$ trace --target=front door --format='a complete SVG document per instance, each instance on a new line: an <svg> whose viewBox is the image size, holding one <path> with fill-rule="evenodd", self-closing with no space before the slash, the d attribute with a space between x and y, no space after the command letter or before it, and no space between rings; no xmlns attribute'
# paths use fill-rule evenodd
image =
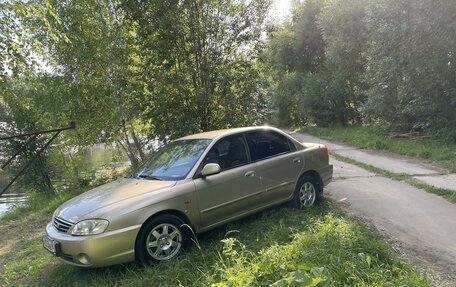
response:
<svg viewBox="0 0 456 287"><path fill-rule="evenodd" d="M244 137L241 133L240 135L229 136L221 139L213 146L206 156L199 170L207 163L216 163L220 165L221 169L220 173L203 177L199 177L194 180L197 194L202 225L206 228L234 217L241 215L258 207L262 192L260 179L257 168L257 164L250 162L247 152L247 147Z"/></svg>

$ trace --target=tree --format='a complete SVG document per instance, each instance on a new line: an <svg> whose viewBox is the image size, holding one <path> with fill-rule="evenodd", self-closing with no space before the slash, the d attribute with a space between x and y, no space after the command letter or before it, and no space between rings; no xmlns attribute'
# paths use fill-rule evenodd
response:
<svg viewBox="0 0 456 287"><path fill-rule="evenodd" d="M358 36L352 32L353 28L362 30L361 23L362 15L356 5L347 6L345 10L338 9L341 1L328 2L316 0L301 2L294 2L292 21L272 30L270 34L266 57L269 61L273 76L271 85L273 92L273 107L276 112L276 123L282 126L302 125L312 123L327 126L333 124L346 124L357 118L359 114L359 92L361 84L357 77L363 72L362 59L358 59L360 52L350 50L350 59L340 53L347 48L362 49L362 44L359 48L356 43L365 43L362 38L355 43L345 44L345 41L350 41ZM339 27L345 20L348 28ZM351 23L345 19L355 16ZM349 47L343 45L354 45Z"/></svg>
<svg viewBox="0 0 456 287"><path fill-rule="evenodd" d="M147 140L170 140L187 133L211 129L258 123L263 121L266 108L266 102L262 76L255 62L261 43L262 24L268 7L269 1L167 1L153 2L107 1L90 0L52 1L27 1L31 7L45 10L43 21L40 25L37 19L20 18L22 25L10 27L12 32L23 26L29 32L28 39L39 44L43 52L41 61L46 69L26 77L22 74L10 74L11 83L5 86L5 106L19 102L29 102L37 112L35 117L28 117L38 130L73 120L78 123L78 131L65 137L65 146L84 146L99 142L117 142L128 155L134 167L145 159L144 147ZM50 29L28 29L42 25ZM26 88L36 92L24 93Z"/></svg>
<svg viewBox="0 0 456 287"><path fill-rule="evenodd" d="M20 75L29 75L42 70L43 66L41 61L45 60L43 56L45 52L45 48L41 42L33 36L37 33L40 33L47 36L52 41L62 41L66 40L65 35L61 34L56 28L50 25L51 21L55 21L58 27L61 24L49 0L44 0L37 3L33 1L23 1L5 0L0 3L0 25L1 29L0 42L0 85L4 85L11 76Z"/></svg>
<svg viewBox="0 0 456 287"><path fill-rule="evenodd" d="M63 111L62 116L66 118L70 118L78 123L78 136L70 139L69 145L74 144L90 145L99 142L117 142L124 150L134 167L138 166L145 158L144 137L140 137L140 131L145 126L137 121L141 113L144 93L139 87L139 67L136 40L136 29L135 24L125 18L125 13L117 7L119 3L115 1L80 1L76 0L67 2L54 1L55 12L64 24L60 31L68 37L68 42L52 42L43 35L39 35L49 48L49 53L56 62L52 76L56 83L60 83L57 93L49 96L51 109Z"/></svg>
<svg viewBox="0 0 456 287"><path fill-rule="evenodd" d="M418 130L439 136L456 140L456 133L454 129L456 122L456 70L453 59L456 52L456 35L455 20L453 16L456 11L456 3L452 1L439 1L423 0L417 1L405 0L399 1L386 0L379 2L369 2L366 22L368 27L369 39L369 45L366 51L367 65L366 81L369 85L365 115L372 120L377 121L395 130Z"/></svg>
<svg viewBox="0 0 456 287"><path fill-rule="evenodd" d="M271 75L269 78L270 85L272 92L272 97L273 121L280 126L289 126L305 124L313 120L315 115L305 99L305 92L304 87L307 77L320 70L324 61L324 45L317 19L324 5L324 1L316 0L302 2L296 1L293 4L293 15L291 21L287 21L281 25L271 27L268 36L268 45L266 51L264 51L264 61L269 64L270 68L267 72Z"/></svg>
<svg viewBox="0 0 456 287"><path fill-rule="evenodd" d="M324 0L308 0L301 3L300 1L294 2L292 21L293 25L293 31L295 35L295 52L297 56L297 60L295 63L297 70L305 72L315 72L319 70L325 61L325 44L322 36L322 31L318 20L320 15L326 4Z"/></svg>
<svg viewBox="0 0 456 287"><path fill-rule="evenodd" d="M27 131L35 131L41 129L39 118L43 119L37 110L33 109L33 102L29 96L36 93L36 86L25 86L25 84L33 81L34 77L43 71L47 60L44 56L46 48L40 40L35 37L39 33L48 37L50 42L66 41L65 35L51 25L51 21L55 21L57 27L61 24L52 6L48 0L37 3L33 1L6 1L0 2L0 25L2 33L0 37L0 133L9 135L21 133ZM32 164L21 180L24 185L36 190L52 192L53 186L50 179L50 175L53 171L45 155L40 155ZM35 156L36 152L44 144L40 139L31 144L14 162L10 172L17 173L21 166ZM24 141L20 139L0 142L2 157L7 158L14 154Z"/></svg>
<svg viewBox="0 0 456 287"><path fill-rule="evenodd" d="M339 116L341 123L355 122L360 123L361 108L365 100L365 91L367 88L363 78L366 67L366 61L365 52L367 45L367 28L364 22L365 18L366 0L332 0L327 3L319 17L319 24L325 44L326 68L332 75L332 93L339 91L339 105L338 110L344 114Z"/></svg>
<svg viewBox="0 0 456 287"><path fill-rule="evenodd" d="M132 21L138 24L138 42L143 71L142 84L147 92L145 102L147 107L142 119L152 125L151 134L164 138L168 137L173 138L189 133L227 127L260 123L264 117L265 109L264 91L261 86L262 80L255 63L261 43L262 26L269 3L261 0L247 1L222 1L218 0L204 1L195 0L189 1L124 1L122 7L127 13Z"/></svg>

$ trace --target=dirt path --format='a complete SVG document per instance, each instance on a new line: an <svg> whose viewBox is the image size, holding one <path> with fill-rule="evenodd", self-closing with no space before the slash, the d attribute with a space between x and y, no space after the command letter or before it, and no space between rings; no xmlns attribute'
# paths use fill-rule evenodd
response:
<svg viewBox="0 0 456 287"><path fill-rule="evenodd" d="M42 215L32 218L25 220L16 220L0 224L0 266L4 264L5 257L3 255L11 251L15 244L16 244L22 240L24 240L35 237L44 233L44 229L43 228L50 219L50 214L42 214Z"/></svg>
<svg viewBox="0 0 456 287"><path fill-rule="evenodd" d="M339 204L341 208L375 226L395 247L400 249L412 262L432 269L456 280L456 205L438 196L413 187L405 183L392 180L369 172L359 167L332 159L334 167L334 181L327 186L326 195ZM402 170L409 174L439 173L439 169L431 166L427 166L408 158L403 158L396 155L392 157L387 155L375 154L375 160L368 156L359 156L356 160L394 172ZM316 142L311 138L301 134L293 134L297 139ZM366 153L360 149L351 148L353 154ZM332 144L333 152L339 153ZM385 164L395 169L384 168ZM348 151L347 146L340 151Z"/></svg>

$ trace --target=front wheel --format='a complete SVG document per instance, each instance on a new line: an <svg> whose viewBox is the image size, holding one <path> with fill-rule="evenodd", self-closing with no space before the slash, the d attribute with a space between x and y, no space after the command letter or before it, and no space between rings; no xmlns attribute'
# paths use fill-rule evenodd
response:
<svg viewBox="0 0 456 287"><path fill-rule="evenodd" d="M137 257L141 263L146 264L173 259L178 256L182 252L188 241L188 236L186 228L184 227L185 223L178 217L170 214L163 214L165 215L160 215L145 223L138 236L136 247Z"/></svg>
<svg viewBox="0 0 456 287"><path fill-rule="evenodd" d="M317 200L318 194L317 189L317 185L316 181L313 177L309 176L302 176L299 180L294 193L293 202L294 207L299 209L308 208L314 205Z"/></svg>

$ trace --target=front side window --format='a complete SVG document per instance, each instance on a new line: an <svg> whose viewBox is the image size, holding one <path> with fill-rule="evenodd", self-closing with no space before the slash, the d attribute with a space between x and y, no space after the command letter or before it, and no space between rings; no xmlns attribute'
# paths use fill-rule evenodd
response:
<svg viewBox="0 0 456 287"><path fill-rule="evenodd" d="M208 153L203 162L203 166L208 163L215 163L219 164L222 170L224 170L238 166L248 163L248 159L247 154L245 143L242 135L236 135L224 138L218 141L211 149Z"/></svg>
<svg viewBox="0 0 456 287"><path fill-rule="evenodd" d="M273 132L264 130L266 131L260 131L250 132L247 134L247 138L252 160L255 161L270 157L276 155L289 152L291 151L293 147L290 147L290 141L284 136L280 134Z"/></svg>
<svg viewBox="0 0 456 287"><path fill-rule="evenodd" d="M211 142L209 139L193 139L191 140L183 140L175 141L164 147L157 152L142 166L135 172L131 175L136 178L140 178L162 180L179 180L185 178L201 155Z"/></svg>

